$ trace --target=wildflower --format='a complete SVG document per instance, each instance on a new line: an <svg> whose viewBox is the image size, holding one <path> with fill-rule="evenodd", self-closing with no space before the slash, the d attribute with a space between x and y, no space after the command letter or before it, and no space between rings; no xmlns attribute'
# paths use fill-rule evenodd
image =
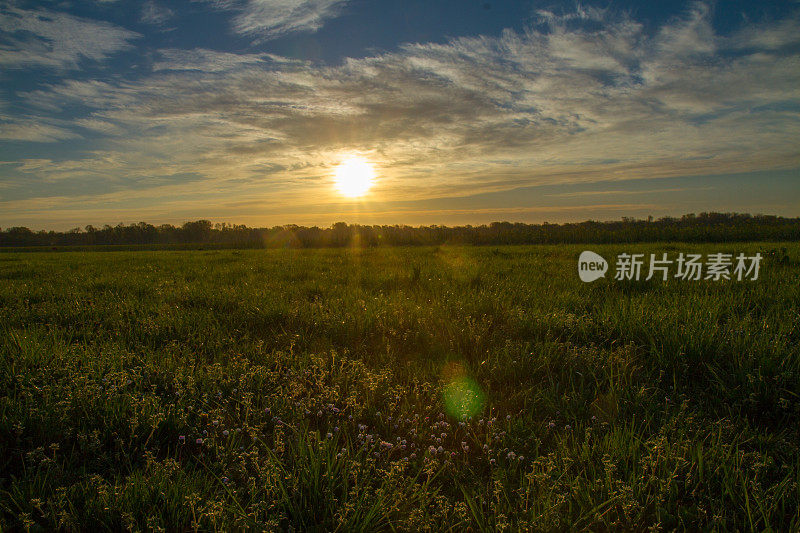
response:
<svg viewBox="0 0 800 533"><path fill-rule="evenodd" d="M511 415L507 415L506 418L507 421L510 421L511 419Z"/></svg>
<svg viewBox="0 0 800 533"><path fill-rule="evenodd" d="M333 436L334 435L330 432L329 431L326 435L327 440L328 439L331 439Z"/></svg>
<svg viewBox="0 0 800 533"><path fill-rule="evenodd" d="M218 426L219 424L219 420L215 420L211 423L215 426Z"/></svg>
<svg viewBox="0 0 800 533"><path fill-rule="evenodd" d="M513 459L517 456L516 455L513 451L509 451L511 452L508 452L507 457L509 459Z"/></svg>
<svg viewBox="0 0 800 533"><path fill-rule="evenodd" d="M178 438L180 444L185 444L186 438L184 435L180 435Z"/></svg>
<svg viewBox="0 0 800 533"><path fill-rule="evenodd" d="M223 477L222 480L223 484L227 484L228 482L229 481L227 477Z"/></svg>
<svg viewBox="0 0 800 533"><path fill-rule="evenodd" d="M549 428L552 429L556 427L556 426L555 422L551 421L548 425Z"/></svg>
<svg viewBox="0 0 800 533"><path fill-rule="evenodd" d="M442 453L444 450L442 446L440 446L437 448L437 452L439 453Z"/></svg>
<svg viewBox="0 0 800 533"><path fill-rule="evenodd" d="M570 431L572 428L570 424L566 424L568 425L565 425L565 430Z"/></svg>
<svg viewBox="0 0 800 533"><path fill-rule="evenodd" d="M496 463L496 460L493 458L491 460L490 458L490 463L493 467Z"/></svg>
<svg viewBox="0 0 800 533"><path fill-rule="evenodd" d="M207 430L203 430L202 434L204 435L202 436L207 436L208 434Z"/></svg>
<svg viewBox="0 0 800 533"><path fill-rule="evenodd" d="M269 415L271 413L271 409L268 407L266 408L265 409L265 414Z"/></svg>
<svg viewBox="0 0 800 533"><path fill-rule="evenodd" d="M340 428L337 426L334 427L334 432L339 432Z"/></svg>
<svg viewBox="0 0 800 533"><path fill-rule="evenodd" d="M409 457L410 457L412 460L417 458L416 453L412 453Z"/></svg>
<svg viewBox="0 0 800 533"><path fill-rule="evenodd" d="M229 435L229 431L227 430L223 430L222 435L223 433L223 436L227 437Z"/></svg>
<svg viewBox="0 0 800 533"><path fill-rule="evenodd" d="M197 443L195 444L202 445L203 443L203 439L201 438L197 438L195 442Z"/></svg>

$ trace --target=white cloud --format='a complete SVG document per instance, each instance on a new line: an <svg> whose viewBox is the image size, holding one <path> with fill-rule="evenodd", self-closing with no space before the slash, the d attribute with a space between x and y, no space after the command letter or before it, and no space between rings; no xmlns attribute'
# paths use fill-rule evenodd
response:
<svg viewBox="0 0 800 533"><path fill-rule="evenodd" d="M239 33L254 36L258 40L268 40L293 32L315 32L324 25L326 21L339 15L349 0L209 0L212 4L219 8L230 9L237 13L233 20L234 30Z"/></svg>
<svg viewBox="0 0 800 533"><path fill-rule="evenodd" d="M38 120L27 118L20 118L0 117L0 140L13 141L22 141L51 143L67 139L79 138L80 136L69 128L61 127Z"/></svg>
<svg viewBox="0 0 800 533"><path fill-rule="evenodd" d="M158 53L159 59L152 66L154 71L171 70L189 70L205 72L218 72L232 69L243 65L260 63L273 60L273 56L266 54L240 54L221 52L205 49L184 50L180 49L160 49Z"/></svg>
<svg viewBox="0 0 800 533"><path fill-rule="evenodd" d="M174 16L174 12L170 9L157 3L153 0L147 0L142 7L140 20L148 24L161 25L163 24Z"/></svg>
<svg viewBox="0 0 800 533"><path fill-rule="evenodd" d="M710 10L697 7L650 35L637 21L597 11L580 13L571 20L592 20L594 25L574 26L554 15L543 16L547 30L506 31L497 37L465 37L438 44L408 44L394 52L323 66L260 55L236 55L204 50L161 50L154 74L136 81L69 81L23 95L46 114L71 104L88 107L85 127L113 124L124 130L76 165L57 168L60 179L115 175L135 183L153 175L200 174L204 179L185 186L189 190L233 198L269 196L271 202L300 204L325 196L331 167L343 151L360 151L375 159L382 176L375 195L381 199L455 196L538 184L735 172L800 166L795 140L800 137L800 83L800 52L751 47L761 25L731 36L719 36L709 28ZM790 25L765 23L770 43L792 42L793 29ZM28 172L43 179L56 173L55 167Z"/></svg>
<svg viewBox="0 0 800 533"><path fill-rule="evenodd" d="M11 7L0 10L0 64L5 68L11 68L29 66L41 66L59 69L75 69L81 60L103 61L113 54L131 47L129 42L141 36L139 34L109 23L77 17L69 14L42 9L28 10Z"/></svg>

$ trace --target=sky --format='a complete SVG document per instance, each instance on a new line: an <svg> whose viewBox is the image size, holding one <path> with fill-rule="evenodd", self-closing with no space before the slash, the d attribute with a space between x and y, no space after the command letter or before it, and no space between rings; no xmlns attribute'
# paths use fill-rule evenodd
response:
<svg viewBox="0 0 800 533"><path fill-rule="evenodd" d="M0 0L0 227L55 229L145 221L156 224L202 219L255 226L294 224L327 226L338 221L367 224L481 224L496 221L528 222L600 220L719 211L800 216L800 1L643 2L628 0L589 2L470 0L95 0L38 2ZM335 182L338 165L355 157L370 164L376 173L370 191L356 199L339 194Z"/></svg>

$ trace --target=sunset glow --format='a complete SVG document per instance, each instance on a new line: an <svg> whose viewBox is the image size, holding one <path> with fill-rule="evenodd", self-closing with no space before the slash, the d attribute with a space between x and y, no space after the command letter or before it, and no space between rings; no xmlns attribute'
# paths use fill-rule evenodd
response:
<svg viewBox="0 0 800 533"><path fill-rule="evenodd" d="M372 186L375 178L375 172L371 163L367 159L357 156L343 160L337 167L334 173L334 178L337 189L341 195L352 198L360 197L367 193Z"/></svg>

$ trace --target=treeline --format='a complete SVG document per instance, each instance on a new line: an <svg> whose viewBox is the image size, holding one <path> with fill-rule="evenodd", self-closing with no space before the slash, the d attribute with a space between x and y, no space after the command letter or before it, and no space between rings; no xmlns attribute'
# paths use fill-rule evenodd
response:
<svg viewBox="0 0 800 533"><path fill-rule="evenodd" d="M679 241L694 242L785 241L800 240L800 218L713 212L647 220L627 218L617 221L552 224L535 224L500 222L476 226L460 226L350 225L340 222L326 228L289 225L266 228L258 228L222 223L213 224L206 220L187 222L180 226L165 224L157 226L142 222L138 224L77 228L65 232L33 231L25 227L11 227L0 231L0 247L96 245L153 245L204 244L236 248L291 247L299 248L398 245L470 244L475 245L588 243L614 243Z"/></svg>

